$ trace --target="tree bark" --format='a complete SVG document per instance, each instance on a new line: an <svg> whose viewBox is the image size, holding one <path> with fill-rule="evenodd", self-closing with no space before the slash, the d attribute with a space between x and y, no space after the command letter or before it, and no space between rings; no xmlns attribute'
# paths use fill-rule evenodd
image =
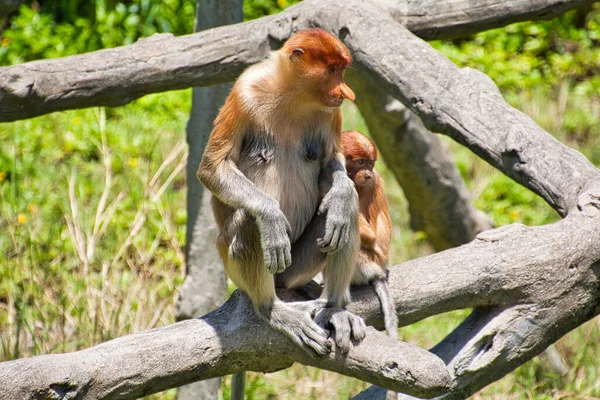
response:
<svg viewBox="0 0 600 400"><path fill-rule="evenodd" d="M341 373L374 383L391 387L398 391L428 397L442 393L451 383L444 364L438 357L413 345L391 339L382 333L369 328L365 340L346 355L334 353L324 357L311 356L280 333L272 330L257 318L248 297L237 291L221 308L200 319L186 320L173 325L123 337L80 351L72 353L40 356L0 363L0 386L7 399L50 399L63 398L92 399L133 399L197 380L210 378L247 370L270 372L286 368L297 362Z"/></svg>
<svg viewBox="0 0 600 400"><path fill-rule="evenodd" d="M367 74L361 73L356 69L350 69L345 77L356 94L356 103L387 166L394 174L403 189L409 204L409 210L411 217L411 228L416 231L424 231L435 250L439 251L471 242L479 232L492 228L493 224L487 215L473 206L471 197L449 153L438 138L423 125L420 119L398 101L393 98Z"/></svg>
<svg viewBox="0 0 600 400"><path fill-rule="evenodd" d="M567 0L538 0L534 1L508 0L501 1L493 0L451 0L447 1L429 0L376 0L375 3L381 5L389 11L396 21L400 22L418 36L426 40L445 39L456 38L507 25L511 23L530 20L551 19L569 10L588 6L595 1Z"/></svg>
<svg viewBox="0 0 600 400"><path fill-rule="evenodd" d="M600 312L600 211L592 205L586 213L574 214L554 224L530 228L520 225L513 225L484 232L469 244L405 263L390 269L390 288L396 302L400 325L406 325L435 314L456 309L475 307L474 313L432 351L448 364L447 369L440 360L425 351L370 330L364 342L352 349L345 359L335 353L325 358L312 358L278 332L272 331L256 318L248 299L238 291L225 305L201 319L188 320L170 326L119 338L79 352L39 356L0 363L0 384L8 398L31 399L50 399L58 393L78 398L127 399L156 392L197 380L248 370L268 372L284 368L296 362L334 371L367 381L385 388L421 397L464 398L535 356L560 337ZM369 286L354 291L349 310L365 318L369 324L382 327L383 321L377 296ZM289 291L281 294L282 298L300 300L299 293ZM454 379L450 385L447 373Z"/></svg>
<svg viewBox="0 0 600 400"><path fill-rule="evenodd" d="M196 86L206 86L231 81L248 66L265 58L269 50L279 47L295 28L308 27L302 13L328 13L333 7L325 3L307 5L303 2L278 14L232 27L200 32L193 35L174 37L168 34L156 35L139 41L131 45L63 58L30 62L0 69L0 122L13 121L62 110L100 106L121 106L147 94ZM457 28L454 17L461 21L460 30L476 32L482 29L482 25L472 14L480 18L482 14L487 18L483 29L521 20L524 12L530 18L546 18L560 14L566 10L591 4L592 0L542 0L534 2L523 0L511 0L508 6L503 6L506 2L462 0L451 1L448 7L436 3L426 8L416 1L374 0L398 21L403 22L416 34L432 40L450 37ZM448 9L457 10L457 14L449 13ZM490 5L489 10L481 5Z"/></svg>
<svg viewBox="0 0 600 400"><path fill-rule="evenodd" d="M187 170L187 222L186 245L186 278L179 292L176 307L177 320L197 318L215 309L224 302L227 294L227 281L221 261L215 245L218 232L210 204L210 193L205 192L196 175L215 118L231 88L230 82L212 86L193 88L192 108L187 127L187 139L189 147ZM196 21L194 29L196 32L220 26L241 22L243 18L242 0L198 0L196 6ZM184 386L178 390L178 400L217 399L220 386L220 378L214 378Z"/></svg>

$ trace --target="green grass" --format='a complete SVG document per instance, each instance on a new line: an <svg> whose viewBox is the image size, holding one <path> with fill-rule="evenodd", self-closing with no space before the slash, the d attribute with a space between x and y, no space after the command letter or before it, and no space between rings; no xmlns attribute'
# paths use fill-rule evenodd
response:
<svg viewBox="0 0 600 400"><path fill-rule="evenodd" d="M174 299L183 279L185 224L185 127L190 105L190 90L148 96L117 110L100 108L63 112L0 126L0 229L6 233L0 236L0 360L81 349L112 338L174 322ZM543 359L535 359L475 396L480 399L600 398L600 377L597 366L600 355L600 321L596 318L558 341L557 348L570 365L568 377L555 376ZM534 118L544 128L600 165L600 96L575 92L567 81L558 87L504 93L508 101ZM517 222L532 225L556 222L558 215L540 198L511 181L462 147L444 138L478 205L500 225ZM249 374L248 399L295 399L348 398L367 386L363 382L295 364L291 369L271 374ZM428 254L432 251L423 233L409 231L406 199L391 175L382 163L378 167L384 176L394 225L393 264ZM402 339L429 348L461 322L468 312L464 310L433 317L400 330ZM352 105L345 106L345 128L357 128L366 132L365 124ZM174 390L150 397L158 399L174 399ZM228 398L229 378L224 379L224 398Z"/></svg>

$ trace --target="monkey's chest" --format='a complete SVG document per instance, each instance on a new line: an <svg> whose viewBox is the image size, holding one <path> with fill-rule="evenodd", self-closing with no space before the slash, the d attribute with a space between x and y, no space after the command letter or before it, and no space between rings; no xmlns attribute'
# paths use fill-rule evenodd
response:
<svg viewBox="0 0 600 400"><path fill-rule="evenodd" d="M319 187L318 183L323 151L320 141L312 138L306 138L295 144L276 144L272 138L264 136L260 137L250 136L243 141L239 168L245 176L264 192L279 202L281 208L292 228L291 241L295 241L303 231L315 213L319 197Z"/></svg>

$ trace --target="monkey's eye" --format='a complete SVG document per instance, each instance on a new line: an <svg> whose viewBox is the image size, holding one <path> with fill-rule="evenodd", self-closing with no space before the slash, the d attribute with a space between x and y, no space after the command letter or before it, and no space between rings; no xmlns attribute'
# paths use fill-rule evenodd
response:
<svg viewBox="0 0 600 400"><path fill-rule="evenodd" d="M328 69L329 72L331 73L335 73L337 69L335 66L330 66Z"/></svg>
<svg viewBox="0 0 600 400"><path fill-rule="evenodd" d="M366 161L363 159L359 159L358 161L357 159L358 164L362 166L363 165L364 165Z"/></svg>

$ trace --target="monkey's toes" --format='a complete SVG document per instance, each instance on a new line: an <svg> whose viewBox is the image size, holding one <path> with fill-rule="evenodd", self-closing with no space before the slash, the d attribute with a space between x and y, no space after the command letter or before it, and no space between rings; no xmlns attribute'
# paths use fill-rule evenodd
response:
<svg viewBox="0 0 600 400"><path fill-rule="evenodd" d="M326 329L333 330L333 338L337 347L344 353L348 353L352 341L359 342L363 340L366 334L366 325L363 319L349 312L342 308L336 307L327 307L320 311L315 318L315 322Z"/></svg>

